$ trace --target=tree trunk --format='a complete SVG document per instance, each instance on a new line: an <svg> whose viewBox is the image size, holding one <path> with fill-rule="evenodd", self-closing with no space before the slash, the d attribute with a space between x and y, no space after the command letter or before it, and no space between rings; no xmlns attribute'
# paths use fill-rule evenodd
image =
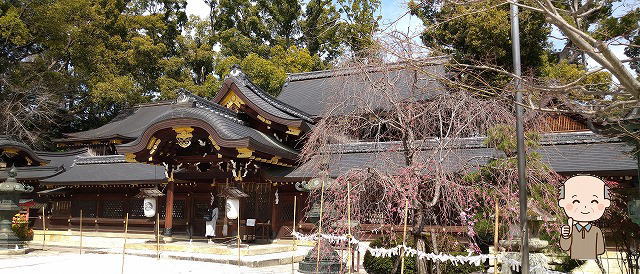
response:
<svg viewBox="0 0 640 274"><path fill-rule="evenodd" d="M417 270L418 274L427 274L429 269L427 262L427 260L425 259L416 258ZM414 235L414 236L416 240L416 249L419 251L427 253L427 247L425 239L425 237L420 235Z"/></svg>
<svg viewBox="0 0 640 274"><path fill-rule="evenodd" d="M416 245L416 250L427 253L428 249L426 242L425 236L422 235L422 231L424 226L425 212L424 206L420 203L417 208L413 217L413 225L412 232ZM416 268L418 274L425 274L429 273L429 261L423 258L416 257Z"/></svg>
<svg viewBox="0 0 640 274"><path fill-rule="evenodd" d="M432 249L435 254L437 254L439 253L438 249L437 240L437 232L436 234L433 230L431 233ZM441 274L440 266L440 262L436 260L435 265L436 274Z"/></svg>

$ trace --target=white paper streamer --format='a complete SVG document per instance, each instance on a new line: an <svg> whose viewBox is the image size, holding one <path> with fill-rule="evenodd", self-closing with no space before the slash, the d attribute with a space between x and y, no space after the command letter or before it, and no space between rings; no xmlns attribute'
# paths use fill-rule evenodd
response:
<svg viewBox="0 0 640 274"><path fill-rule="evenodd" d="M369 251L373 257L386 257L399 256L404 247L405 252L405 256L416 256L422 259L441 262L449 262L455 265L468 264L478 266L487 261L495 259L497 257L491 254L469 255L465 256L444 254L426 253L407 246L400 245L389 248L372 248L358 240L352 237L345 235L317 234L304 235L298 232L291 233L297 240L312 241L317 241L319 237L332 243L333 244L350 242L353 245L357 245L359 250L363 252ZM499 254L498 258L504 265L517 271L520 267L520 262ZM537 264L531 266L530 273L547 273L551 274L560 273L546 269L541 264Z"/></svg>

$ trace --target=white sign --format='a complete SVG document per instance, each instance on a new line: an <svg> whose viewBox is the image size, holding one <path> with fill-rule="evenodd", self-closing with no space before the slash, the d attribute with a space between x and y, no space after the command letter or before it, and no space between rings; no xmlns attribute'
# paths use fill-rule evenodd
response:
<svg viewBox="0 0 640 274"><path fill-rule="evenodd" d="M246 222L246 226L249 227L254 227L256 223L256 219L247 219Z"/></svg>

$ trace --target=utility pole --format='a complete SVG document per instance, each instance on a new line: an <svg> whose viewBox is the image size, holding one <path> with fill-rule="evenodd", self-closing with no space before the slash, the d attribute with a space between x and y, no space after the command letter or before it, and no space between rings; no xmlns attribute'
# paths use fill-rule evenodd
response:
<svg viewBox="0 0 640 274"><path fill-rule="evenodd" d="M519 190L520 220L521 242L521 273L529 273L529 251L528 238L527 215L527 187L525 169L526 169L525 156L524 135L523 114L521 84L520 78L521 74L520 44L519 31L518 6L514 3L510 3L510 10L511 31L512 47L512 52L514 72L516 76L514 83L516 91L516 123L517 145L518 174Z"/></svg>

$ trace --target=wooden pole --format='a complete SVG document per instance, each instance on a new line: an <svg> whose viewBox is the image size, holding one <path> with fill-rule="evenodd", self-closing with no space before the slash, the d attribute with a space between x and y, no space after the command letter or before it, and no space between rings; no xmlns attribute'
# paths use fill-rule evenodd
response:
<svg viewBox="0 0 640 274"><path fill-rule="evenodd" d="M293 223L292 234L295 234L296 228L296 219L297 201L297 197L298 196L294 195L294 199L293 218ZM295 256L295 252L297 249L296 237L294 235L293 240L293 250L291 264L291 268L292 274L295 273L295 268L294 264L295 264L294 260Z"/></svg>
<svg viewBox="0 0 640 274"><path fill-rule="evenodd" d="M406 243L407 220L408 216L408 199L406 199L405 202L404 218L403 237L403 246L401 254L401 274L404 274L404 264L405 260L404 255Z"/></svg>
<svg viewBox="0 0 640 274"><path fill-rule="evenodd" d="M159 246L160 238L160 227L159 216L159 212L156 212L156 245L157 259L160 259Z"/></svg>
<svg viewBox="0 0 640 274"><path fill-rule="evenodd" d="M351 273L351 269L352 259L350 239L351 239L351 210L350 201L351 203L350 195L350 191L351 185L350 187L350 182L348 179L347 184L347 209L348 225L347 246L347 253L348 251L347 258L347 270L349 274Z"/></svg>
<svg viewBox="0 0 640 274"><path fill-rule="evenodd" d="M43 206L42 211L42 217L43 231L43 235L42 250L45 250L46 242L46 234L47 236L46 229L46 216L45 207L47 206Z"/></svg>
<svg viewBox="0 0 640 274"><path fill-rule="evenodd" d="M166 199L165 202L166 206L165 211L165 232L164 234L166 242L172 242L173 240L172 236L173 232L173 213L174 195L175 183L173 177L173 171L168 180Z"/></svg>
<svg viewBox="0 0 640 274"><path fill-rule="evenodd" d="M497 255L498 257L499 240L498 233L499 229L499 202L500 201L496 200L495 205L495 213L494 234L494 274L498 274L498 260Z"/></svg>
<svg viewBox="0 0 640 274"><path fill-rule="evenodd" d="M319 271L320 251L321 249L321 239L322 229L323 209L323 202L325 186L325 181L323 178L321 186L321 195L319 217L318 235L317 246L316 270L316 273L320 272Z"/></svg>
<svg viewBox="0 0 640 274"><path fill-rule="evenodd" d="M122 255L121 274L125 273L124 272L125 253L126 247L127 238L128 226L128 213L126 213L125 222L124 242L123 246Z"/></svg>
<svg viewBox="0 0 640 274"><path fill-rule="evenodd" d="M80 213L80 242L79 246L80 250L80 254L82 254L83 244L83 212L81 208Z"/></svg>
<svg viewBox="0 0 640 274"><path fill-rule="evenodd" d="M240 229L240 217L238 213L237 220L237 238L238 256L238 266L240 270L241 264L241 259L240 246L241 242Z"/></svg>

